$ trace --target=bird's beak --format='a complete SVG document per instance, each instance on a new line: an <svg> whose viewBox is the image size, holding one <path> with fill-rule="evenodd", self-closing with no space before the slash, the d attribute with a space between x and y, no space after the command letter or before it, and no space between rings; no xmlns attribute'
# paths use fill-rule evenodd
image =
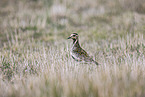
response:
<svg viewBox="0 0 145 97"><path fill-rule="evenodd" d="M72 38L70 37L66 38L68 39Z"/></svg>

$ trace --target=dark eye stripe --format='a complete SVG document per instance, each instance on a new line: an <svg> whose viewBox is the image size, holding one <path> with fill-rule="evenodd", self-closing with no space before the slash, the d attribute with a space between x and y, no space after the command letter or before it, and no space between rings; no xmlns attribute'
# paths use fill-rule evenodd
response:
<svg viewBox="0 0 145 97"><path fill-rule="evenodd" d="M77 33L73 33L73 34L78 35Z"/></svg>
<svg viewBox="0 0 145 97"><path fill-rule="evenodd" d="M74 37L77 36L79 35L77 33L74 33L70 35Z"/></svg>
<svg viewBox="0 0 145 97"><path fill-rule="evenodd" d="M75 36L75 34L70 35L73 36Z"/></svg>

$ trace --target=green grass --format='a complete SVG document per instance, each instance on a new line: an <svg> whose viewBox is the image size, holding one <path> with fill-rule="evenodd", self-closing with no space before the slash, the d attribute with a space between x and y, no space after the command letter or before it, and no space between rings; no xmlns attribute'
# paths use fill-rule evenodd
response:
<svg viewBox="0 0 145 97"><path fill-rule="evenodd" d="M0 97L144 97L145 95L145 57L145 25L144 0L140 0L137 2L129 0L125 1L115 0L106 1L98 0L84 1L78 0L69 1L63 0L14 0L10 1L2 0L0 6L0 56ZM75 62L70 56L70 52L72 45L72 41L67 39L72 32L78 32L81 45L95 60L102 65L97 66L94 64L87 64ZM131 2L131 6L127 7L130 4ZM141 8L143 10L137 10Z"/></svg>

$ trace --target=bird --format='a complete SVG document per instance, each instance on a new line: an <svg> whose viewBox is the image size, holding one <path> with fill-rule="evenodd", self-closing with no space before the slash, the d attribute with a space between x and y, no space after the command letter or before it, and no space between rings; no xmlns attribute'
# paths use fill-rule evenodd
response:
<svg viewBox="0 0 145 97"><path fill-rule="evenodd" d="M92 59L84 49L82 49L79 43L79 35L75 32L76 33L72 33L67 39L72 39L73 41L73 45L71 49L71 52L70 53L72 57L75 61L89 63L96 63L94 64L99 65L99 63Z"/></svg>

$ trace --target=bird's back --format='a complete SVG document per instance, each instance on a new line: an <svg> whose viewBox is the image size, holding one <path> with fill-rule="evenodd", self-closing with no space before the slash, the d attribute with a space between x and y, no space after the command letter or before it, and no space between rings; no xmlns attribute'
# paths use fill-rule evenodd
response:
<svg viewBox="0 0 145 97"><path fill-rule="evenodd" d="M99 64L91 58L85 50L80 47L76 47L78 48L73 48L72 51L71 55L73 59L77 60L75 61L80 61L91 62L95 63L97 65Z"/></svg>

